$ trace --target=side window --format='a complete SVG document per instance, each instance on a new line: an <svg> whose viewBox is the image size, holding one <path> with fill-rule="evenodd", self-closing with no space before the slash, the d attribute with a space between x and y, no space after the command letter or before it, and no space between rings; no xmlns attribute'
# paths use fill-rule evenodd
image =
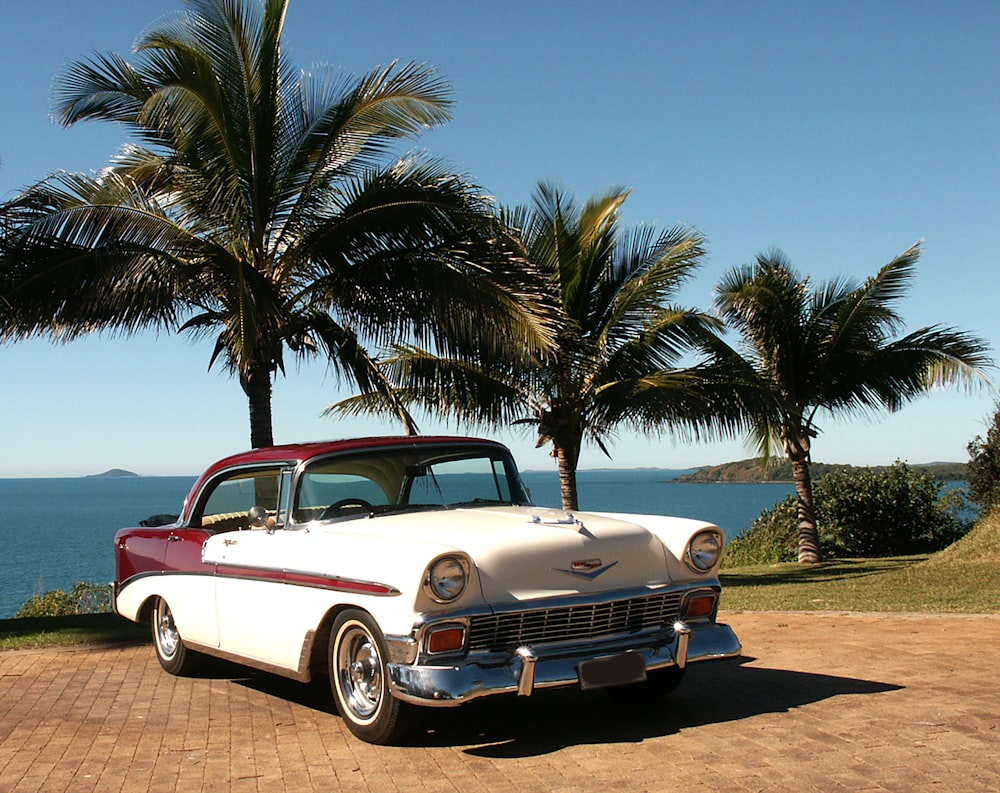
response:
<svg viewBox="0 0 1000 793"><path fill-rule="evenodd" d="M257 505L265 507L273 520L277 506L279 473L279 469L254 469L236 473L215 483L200 511L200 526L220 532L249 528L247 513L251 507ZM197 515L194 522L198 525L199 519Z"/></svg>

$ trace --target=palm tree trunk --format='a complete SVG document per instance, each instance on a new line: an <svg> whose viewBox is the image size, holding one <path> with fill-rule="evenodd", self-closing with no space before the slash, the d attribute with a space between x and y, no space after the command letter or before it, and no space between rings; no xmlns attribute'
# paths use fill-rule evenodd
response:
<svg viewBox="0 0 1000 793"><path fill-rule="evenodd" d="M248 397L249 403L251 446L255 448L274 445L273 435L271 403L272 395L271 373L268 367L258 365L253 367L244 382L244 389Z"/></svg>
<svg viewBox="0 0 1000 793"><path fill-rule="evenodd" d="M815 564L821 561L816 515L814 505L810 470L808 460L803 458L792 459L791 462L797 497L797 506L799 525L799 544L798 561L802 564Z"/></svg>
<svg viewBox="0 0 1000 793"><path fill-rule="evenodd" d="M569 511L579 510L579 504L576 471L577 460L578 456L561 446L557 446L556 449L563 509Z"/></svg>

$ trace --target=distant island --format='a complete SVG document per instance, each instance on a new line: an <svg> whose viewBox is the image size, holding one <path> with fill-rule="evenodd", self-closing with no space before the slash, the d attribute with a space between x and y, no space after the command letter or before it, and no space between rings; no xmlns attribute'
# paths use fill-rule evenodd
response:
<svg viewBox="0 0 1000 793"><path fill-rule="evenodd" d="M99 474L89 475L85 478L110 478L133 477L138 477L136 473L122 469L114 468Z"/></svg>
<svg viewBox="0 0 1000 793"><path fill-rule="evenodd" d="M765 469L760 458L756 458L700 468L692 472L678 476L672 481L682 483L793 483L791 464L787 459L772 459L770 465ZM939 462L927 464L910 464L911 469L927 474L940 481L967 481L967 465L963 463L949 463ZM845 464L830 464L813 462L810 468L812 480L816 480L829 473L864 469L885 470L891 466L856 466Z"/></svg>

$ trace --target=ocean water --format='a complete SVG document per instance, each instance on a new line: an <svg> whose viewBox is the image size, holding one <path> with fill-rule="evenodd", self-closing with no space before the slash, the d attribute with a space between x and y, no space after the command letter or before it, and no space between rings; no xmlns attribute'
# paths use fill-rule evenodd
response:
<svg viewBox="0 0 1000 793"><path fill-rule="evenodd" d="M113 536L119 528L137 525L141 519L158 513L177 513L196 477L130 477L122 478L68 478L0 479L0 619L12 617L30 596L59 588L68 590L78 581L105 583L114 578ZM794 491L789 484L691 484L671 482L682 470L624 470L580 471L578 476L581 510L662 514L704 519L722 527L729 537L738 536L764 510ZM559 507L561 503L557 471L523 471L522 476L537 505Z"/></svg>

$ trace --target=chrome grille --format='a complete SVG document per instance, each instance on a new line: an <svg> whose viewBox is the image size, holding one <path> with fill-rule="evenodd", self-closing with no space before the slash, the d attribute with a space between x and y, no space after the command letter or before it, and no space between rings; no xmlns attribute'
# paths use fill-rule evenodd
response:
<svg viewBox="0 0 1000 793"><path fill-rule="evenodd" d="M677 591L607 602L475 616L471 619L468 647L470 652L500 652L513 650L523 645L534 646L548 644L600 639L670 625L679 618L682 594Z"/></svg>

